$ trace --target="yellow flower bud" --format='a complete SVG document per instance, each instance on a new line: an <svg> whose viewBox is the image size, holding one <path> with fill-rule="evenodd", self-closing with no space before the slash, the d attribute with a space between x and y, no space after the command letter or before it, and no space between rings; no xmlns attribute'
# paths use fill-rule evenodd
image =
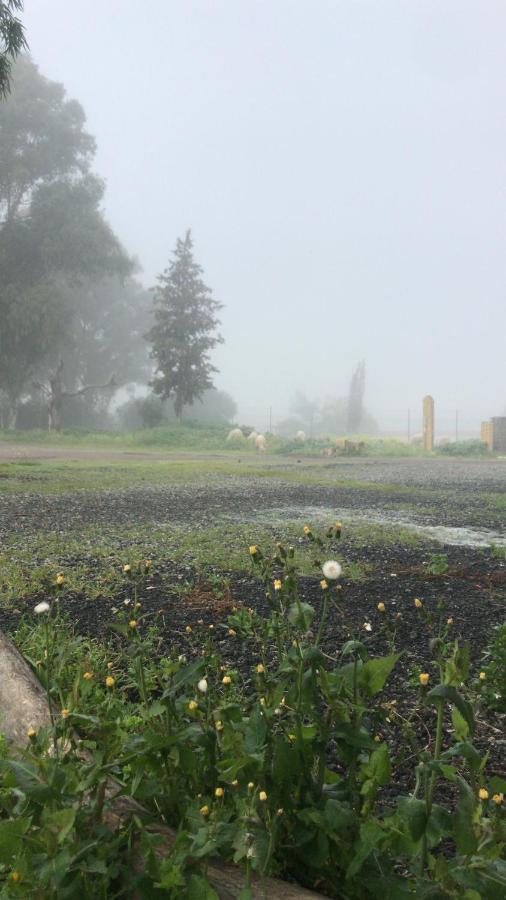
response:
<svg viewBox="0 0 506 900"><path fill-rule="evenodd" d="M247 786L249 791L252 791L254 788L254 783L250 781Z"/></svg>
<svg viewBox="0 0 506 900"><path fill-rule="evenodd" d="M277 591L281 590L282 586L282 583L280 579L275 579L274 582L274 590Z"/></svg>
<svg viewBox="0 0 506 900"><path fill-rule="evenodd" d="M228 635L231 636L236 636L236 631L234 629L230 628L228 631Z"/></svg>
<svg viewBox="0 0 506 900"><path fill-rule="evenodd" d="M56 578L56 584L57 586L61 586L64 584L65 580L65 578L63 574L61 573L59 573Z"/></svg>
<svg viewBox="0 0 506 900"><path fill-rule="evenodd" d="M454 621L453 617L449 617L447 620L447 624L448 626L452 626L454 622Z"/></svg>
<svg viewBox="0 0 506 900"><path fill-rule="evenodd" d="M489 796L489 794L488 790L484 788L480 788L478 794L480 800L484 801L488 800Z"/></svg>
<svg viewBox="0 0 506 900"><path fill-rule="evenodd" d="M234 779L231 783L232 786L237 787L239 783L238 779Z"/></svg>
<svg viewBox="0 0 506 900"><path fill-rule="evenodd" d="M421 685L423 686L427 686L429 682L430 676L428 673L421 673L419 676L419 680Z"/></svg>
<svg viewBox="0 0 506 900"><path fill-rule="evenodd" d="M423 607L423 601L417 598L414 600L414 604L417 609L419 609Z"/></svg>
<svg viewBox="0 0 506 900"><path fill-rule="evenodd" d="M250 555L254 556L257 555L258 551L258 549L256 545L252 545L249 547L249 551Z"/></svg>
<svg viewBox="0 0 506 900"><path fill-rule="evenodd" d="M203 805L200 809L199 811L202 816L206 817L208 816L210 811L208 806L207 805Z"/></svg>
<svg viewBox="0 0 506 900"><path fill-rule="evenodd" d="M304 525L303 530L305 535L309 535L311 532L311 530L309 526L308 525Z"/></svg>
<svg viewBox="0 0 506 900"><path fill-rule="evenodd" d="M70 714L70 710L67 708L63 708L61 711L62 718L66 719L67 718L68 718Z"/></svg>
<svg viewBox="0 0 506 900"><path fill-rule="evenodd" d="M263 802L265 802L267 799L267 793L264 791L260 791L259 794L259 800Z"/></svg>
<svg viewBox="0 0 506 900"><path fill-rule="evenodd" d="M222 678L222 683L225 685L230 685L232 681L231 677L227 675Z"/></svg>
<svg viewBox="0 0 506 900"><path fill-rule="evenodd" d="M320 582L320 586L322 590L327 590L328 588L328 582L324 579L323 578Z"/></svg>
<svg viewBox="0 0 506 900"><path fill-rule="evenodd" d="M137 620L133 619L129 621L128 625L131 630L133 630L137 629L137 624L138 626Z"/></svg>
<svg viewBox="0 0 506 900"><path fill-rule="evenodd" d="M125 564L123 567L123 572L126 574L130 574L131 572L131 567L129 564Z"/></svg>
<svg viewBox="0 0 506 900"><path fill-rule="evenodd" d="M377 607L378 611L382 613L386 611L385 610L386 608L384 603L383 602L379 602L377 605Z"/></svg>
<svg viewBox="0 0 506 900"><path fill-rule="evenodd" d="M265 672L265 668L263 664L262 663L258 663L256 667L256 670L258 674L262 674Z"/></svg>
<svg viewBox="0 0 506 900"><path fill-rule="evenodd" d="M192 633L192 627L188 625L185 629L186 633L188 634Z"/></svg>
<svg viewBox="0 0 506 900"><path fill-rule="evenodd" d="M224 795L224 789L220 787L217 787L215 790L215 797L219 799L223 797Z"/></svg>
<svg viewBox="0 0 506 900"><path fill-rule="evenodd" d="M197 701L193 700L191 700L188 704L188 708L190 711L194 711L198 708L198 704Z"/></svg>
<svg viewBox="0 0 506 900"><path fill-rule="evenodd" d="M93 673L89 671L86 671L83 675L83 679L89 681L93 679Z"/></svg>
<svg viewBox="0 0 506 900"><path fill-rule="evenodd" d="M487 677L487 675L485 671L481 671L479 674L479 678L481 681L485 681Z"/></svg>
<svg viewBox="0 0 506 900"><path fill-rule="evenodd" d="M222 731L223 729L223 723L220 721L222 720L217 720L215 724L215 727L217 731Z"/></svg>
<svg viewBox="0 0 506 900"><path fill-rule="evenodd" d="M13 870L10 874L10 878L13 882L17 882L16 883L20 881L21 877L20 873L16 870Z"/></svg>
<svg viewBox="0 0 506 900"><path fill-rule="evenodd" d="M115 678L111 676L107 676L105 680L106 687L109 688L113 688L115 684Z"/></svg>
<svg viewBox="0 0 506 900"><path fill-rule="evenodd" d="M497 805L499 805L503 803L504 799L504 794L502 793L497 793L492 796L492 801Z"/></svg>
<svg viewBox="0 0 506 900"><path fill-rule="evenodd" d="M35 737L37 733L35 729L31 728L27 731L27 737L30 739L36 738Z"/></svg>

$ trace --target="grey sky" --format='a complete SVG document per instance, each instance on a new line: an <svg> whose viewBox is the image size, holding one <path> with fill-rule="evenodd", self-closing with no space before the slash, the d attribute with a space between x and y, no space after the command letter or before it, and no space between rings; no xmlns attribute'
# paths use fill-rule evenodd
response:
<svg viewBox="0 0 506 900"><path fill-rule="evenodd" d="M143 266L142 280L148 285L166 264L177 237L192 226L196 255L217 298L223 301L224 346L216 353L219 386L230 391L240 403L242 417L251 421L272 404L275 416L284 413L297 386L311 395L345 394L353 366L363 356L368 365L366 404L386 426L402 422L408 405L418 412L423 393L433 393L440 412L460 408L464 426L502 412L506 405L505 217L506 203L506 4L499 0L136 0L26 0L25 20L32 55L45 75L61 82L83 105L98 146L96 169L107 180L106 213L119 236Z"/></svg>

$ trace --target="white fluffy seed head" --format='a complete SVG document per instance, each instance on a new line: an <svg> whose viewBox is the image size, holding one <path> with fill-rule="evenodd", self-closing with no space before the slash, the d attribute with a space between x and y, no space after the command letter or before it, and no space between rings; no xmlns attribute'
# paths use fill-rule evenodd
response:
<svg viewBox="0 0 506 900"><path fill-rule="evenodd" d="M38 615L48 612L50 608L49 604L45 601L43 601L35 606L34 608L34 612L37 616Z"/></svg>
<svg viewBox="0 0 506 900"><path fill-rule="evenodd" d="M337 561L333 560L328 560L323 564L322 569L324 575L327 580L337 580L340 576L342 571L342 567Z"/></svg>

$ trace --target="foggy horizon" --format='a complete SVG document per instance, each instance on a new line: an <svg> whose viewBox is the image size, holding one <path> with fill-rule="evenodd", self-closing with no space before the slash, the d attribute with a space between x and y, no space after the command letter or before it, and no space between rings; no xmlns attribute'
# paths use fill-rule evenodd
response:
<svg viewBox="0 0 506 900"><path fill-rule="evenodd" d="M106 182L104 212L128 252L137 257L143 270L136 276L148 288L168 264L177 239L191 227L196 258L215 297L225 305L221 315L224 344L213 352L217 388L230 392L239 405L239 419L261 427L288 415L296 389L313 398L346 396L352 371L361 358L367 362L365 405L384 431L406 432L409 407L413 434L420 430L422 396L429 393L435 397L437 428L451 437L457 408L461 433L478 433L480 420L506 413L504 334L506 121L504 111L506 60L503 52L506 10L502 4L427 0L422 4L358 2L194 2L150 0L144 8L139 39L139 2L112 0L106 5L82 0L27 0L24 15L30 54L44 76L60 83L85 109L88 131L98 141L94 169Z"/></svg>

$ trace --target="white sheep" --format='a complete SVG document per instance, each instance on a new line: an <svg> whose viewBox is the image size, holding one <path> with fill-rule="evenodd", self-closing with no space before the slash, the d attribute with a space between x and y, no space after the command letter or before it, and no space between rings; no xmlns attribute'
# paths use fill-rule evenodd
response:
<svg viewBox="0 0 506 900"><path fill-rule="evenodd" d="M247 440L253 443L254 442L255 442L258 435L259 434L255 431L257 430L252 430L249 434L247 438Z"/></svg>
<svg viewBox="0 0 506 900"><path fill-rule="evenodd" d="M298 430L295 436L295 439L297 442L304 443L306 439L306 435L304 431L302 430Z"/></svg>
<svg viewBox="0 0 506 900"><path fill-rule="evenodd" d="M255 447L258 452L265 453L266 449L266 440L263 434L258 434L255 439Z"/></svg>
<svg viewBox="0 0 506 900"><path fill-rule="evenodd" d="M227 437L227 441L240 440L242 440L244 436L243 435L242 430L239 428L233 428L229 433Z"/></svg>

